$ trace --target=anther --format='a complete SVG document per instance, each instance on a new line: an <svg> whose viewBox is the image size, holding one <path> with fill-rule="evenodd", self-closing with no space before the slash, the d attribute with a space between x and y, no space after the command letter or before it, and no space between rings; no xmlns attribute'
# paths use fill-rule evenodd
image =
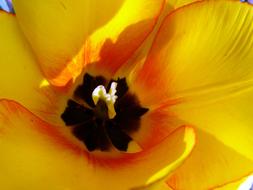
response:
<svg viewBox="0 0 253 190"><path fill-rule="evenodd" d="M103 100L106 104L108 109L108 116L111 120L112 119L116 116L116 112L114 106L115 103L118 97L117 98L116 93L117 84L116 82L112 82L108 93L106 92L106 88L102 85L97 86L93 91L92 94L92 98L94 102L94 103L96 106L99 100Z"/></svg>

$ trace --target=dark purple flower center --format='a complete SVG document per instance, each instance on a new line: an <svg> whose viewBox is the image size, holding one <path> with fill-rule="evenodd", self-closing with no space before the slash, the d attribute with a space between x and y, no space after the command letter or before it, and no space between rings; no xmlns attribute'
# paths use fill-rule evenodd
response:
<svg viewBox="0 0 253 190"><path fill-rule="evenodd" d="M141 106L136 96L128 92L128 86L125 78L107 81L104 77L100 76L94 77L88 74L85 74L83 80L83 84L77 87L74 93L73 99L68 100L66 108L61 117L67 126L71 127L73 135L84 143L89 151L97 150L108 151L113 146L121 151L127 151L128 145L132 139L131 134L139 129L141 116L145 114L149 109L141 107ZM101 99L95 104L92 98L92 93L97 86L102 85L106 87L106 91L108 92L112 82L117 82L116 93L117 98L114 107L116 113L115 117L111 118L108 115L108 107L105 101Z"/></svg>

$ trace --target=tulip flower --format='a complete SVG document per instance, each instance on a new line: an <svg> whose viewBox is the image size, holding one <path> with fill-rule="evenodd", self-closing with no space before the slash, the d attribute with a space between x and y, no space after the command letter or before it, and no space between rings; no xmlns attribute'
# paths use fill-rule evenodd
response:
<svg viewBox="0 0 253 190"><path fill-rule="evenodd" d="M64 0L35 0L31 2L23 0L14 0L15 15L0 11L0 33L1 37L0 60L2 68L0 72L1 99L0 104L0 149L2 153L0 159L0 182L2 189L95 190L160 190L164 189L183 190L199 190L219 187L249 175L253 169L253 161L251 128L253 124L251 117L253 95L252 91L253 31L253 8L249 4L231 0L188 1L138 0L120 0L100 1L78 0L74 1Z"/></svg>

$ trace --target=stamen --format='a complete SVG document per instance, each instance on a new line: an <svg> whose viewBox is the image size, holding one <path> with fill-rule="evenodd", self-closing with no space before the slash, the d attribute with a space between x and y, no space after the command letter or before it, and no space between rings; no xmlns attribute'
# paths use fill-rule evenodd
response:
<svg viewBox="0 0 253 190"><path fill-rule="evenodd" d="M96 106L99 100L103 100L106 104L108 109L108 116L111 120L112 119L116 116L116 112L114 106L115 103L118 97L117 98L116 93L117 84L116 82L112 82L110 88L110 89L108 93L106 92L106 88L102 85L97 86L93 91L92 94L92 98L94 102L94 103Z"/></svg>

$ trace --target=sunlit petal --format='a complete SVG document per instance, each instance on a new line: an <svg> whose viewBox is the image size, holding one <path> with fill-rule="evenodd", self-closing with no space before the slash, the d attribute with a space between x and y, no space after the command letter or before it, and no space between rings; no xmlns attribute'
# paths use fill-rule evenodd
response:
<svg viewBox="0 0 253 190"><path fill-rule="evenodd" d="M35 113L48 119L54 115L53 113L57 106L57 103L60 97L56 98L57 95L50 86L41 86L41 84L46 82L40 70L36 64L36 60L28 44L19 28L15 18L13 15L2 12L0 12L0 34L1 38L0 55L0 63L1 67L0 72L0 83L1 89L0 94L0 98L4 98L13 99L19 102L24 105L28 108Z"/></svg>
<svg viewBox="0 0 253 190"><path fill-rule="evenodd" d="M126 0L117 14L109 23L100 29L95 32L88 40L86 44L87 57L86 58L88 63L96 63L94 68L92 69L94 73L107 75L110 77L114 75L124 64L129 63L127 62L138 48L152 31L158 19L164 5L164 0Z"/></svg>
<svg viewBox="0 0 253 190"><path fill-rule="evenodd" d="M191 154L181 167L177 169L168 182L170 186L176 189L187 189L192 190L207 189L211 189L216 188L235 181L240 179L246 176L253 171L253 160L244 156L229 146L224 144L219 140L210 134L205 132L201 130L197 130L196 134L197 138L197 142L195 148Z"/></svg>
<svg viewBox="0 0 253 190"><path fill-rule="evenodd" d="M22 187L41 190L48 189L68 189L79 190L83 189L96 190L103 185L103 189L120 190L128 190L132 188L147 185L165 177L181 163L188 155L191 151L195 143L195 137L193 129L189 127L181 127L160 144L147 150L137 153L127 154L123 154L116 158L109 158L97 157L85 151L80 143L69 134L68 131L62 130L55 126L52 126L41 120L19 104L12 101L2 100L0 104L0 120L1 150L3 154L0 158L1 170L0 177L1 187L5 189L15 189ZM40 182L43 178L43 183Z"/></svg>
<svg viewBox="0 0 253 190"><path fill-rule="evenodd" d="M77 62L74 57L80 50L86 39L89 34L106 23L117 13L118 9L122 6L123 0L115 0L108 3L107 1L75 0L77 1L65 0L60 1L54 0L35 0L31 2L24 0L15 0L13 2L19 24L37 56L39 63L46 77L54 84L59 86L64 85L72 78L78 76L82 70L83 62L83 54Z"/></svg>
<svg viewBox="0 0 253 190"><path fill-rule="evenodd" d="M167 106L169 112L177 118L201 129L217 138L217 148L224 146L235 151L230 153L223 150L214 150L213 153L216 158L212 157L215 162L209 159L209 152L203 153L213 143L207 144L204 149L204 144L209 142L203 137L194 151L199 154L192 154L192 160L188 159L185 166L175 174L173 186L182 189L205 189L218 186L249 174L253 168L251 162L253 157L252 152L253 141L251 133L252 119L251 114L253 110L249 103L253 101L252 84L253 34L252 22L253 16L253 10L251 6L237 1L225 1L205 1L192 4L177 10L168 16L162 26L155 41L150 54L143 68L137 75L137 79L132 83L136 87L134 91L140 94L144 105ZM236 163L231 157L238 157ZM212 173L222 173L213 177ZM223 164L222 160L226 160L227 164ZM248 164L242 160L248 160ZM173 106L172 102L176 102Z"/></svg>
<svg viewBox="0 0 253 190"><path fill-rule="evenodd" d="M145 91L149 91L149 96L140 98L147 104L157 104L163 100L168 99L179 99L186 93L195 92L201 89L205 90L218 85L223 85L237 83L250 80L252 77L251 63L253 58L252 52L253 28L251 23L253 15L253 10L251 6L237 1L205 1L196 3L177 10L167 17L158 33L148 58L142 70L137 72L138 80L132 83L137 86L136 89L139 93L145 96Z"/></svg>

